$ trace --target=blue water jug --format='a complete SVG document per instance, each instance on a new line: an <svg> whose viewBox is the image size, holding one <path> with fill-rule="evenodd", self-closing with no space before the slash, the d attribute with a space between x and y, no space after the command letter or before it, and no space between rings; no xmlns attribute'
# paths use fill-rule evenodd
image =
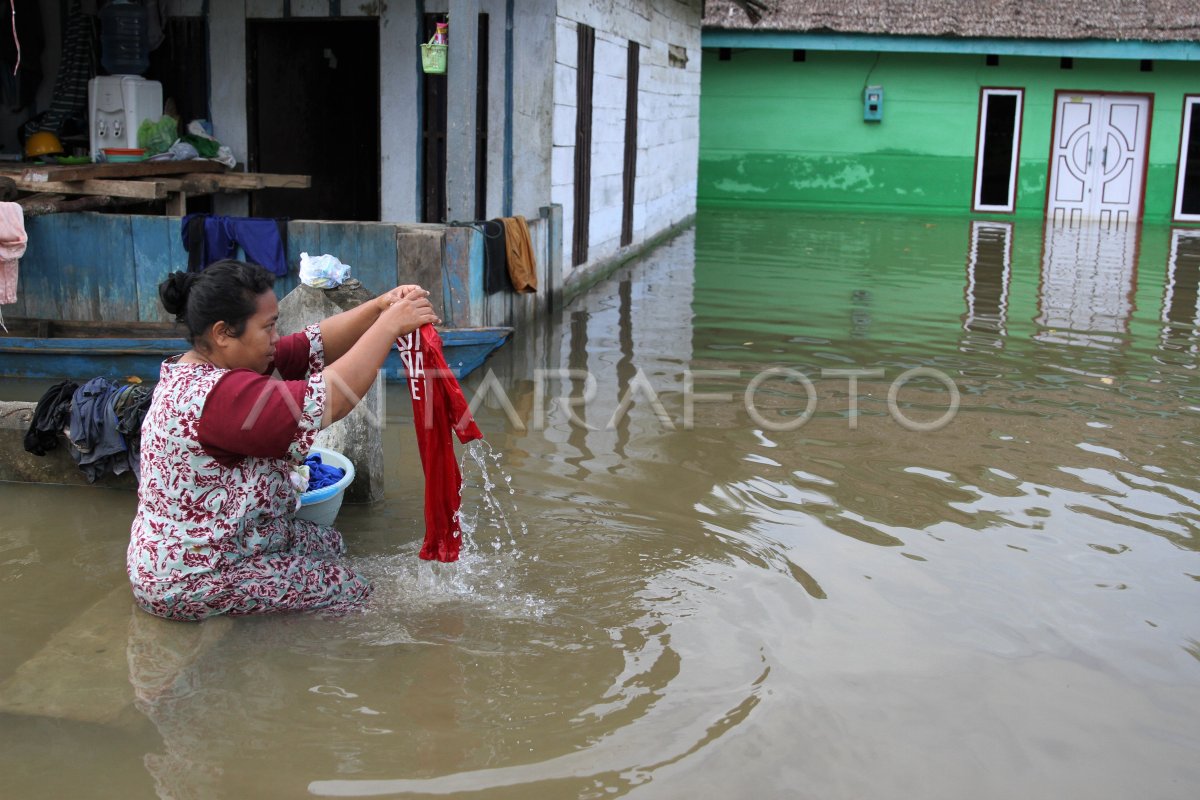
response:
<svg viewBox="0 0 1200 800"><path fill-rule="evenodd" d="M141 75L149 68L149 38L147 10L140 4L126 0L112 0L100 11L101 35L101 62L107 73L115 75Z"/></svg>

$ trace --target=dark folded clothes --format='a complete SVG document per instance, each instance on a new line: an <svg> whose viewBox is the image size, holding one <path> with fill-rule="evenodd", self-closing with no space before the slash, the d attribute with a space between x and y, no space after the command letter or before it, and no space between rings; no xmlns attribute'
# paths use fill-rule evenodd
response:
<svg viewBox="0 0 1200 800"><path fill-rule="evenodd" d="M58 438L66 425L71 412L71 401L78 384L68 380L54 385L41 398L36 405L30 426L24 437L24 449L31 454L41 456L58 447Z"/></svg>
<svg viewBox="0 0 1200 800"><path fill-rule="evenodd" d="M77 389L72 399L68 439L72 443L71 454L91 484L108 472L119 475L129 470L131 466L125 439L118 430L118 422L113 406L114 394L121 390L104 378L97 377Z"/></svg>

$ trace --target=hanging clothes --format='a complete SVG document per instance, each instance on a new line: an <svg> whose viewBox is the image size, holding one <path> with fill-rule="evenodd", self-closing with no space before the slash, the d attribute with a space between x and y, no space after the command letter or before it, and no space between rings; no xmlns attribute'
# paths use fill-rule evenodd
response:
<svg viewBox="0 0 1200 800"><path fill-rule="evenodd" d="M288 274L286 246L287 231L285 219L234 217L204 214L188 214L181 219L181 240L189 255L188 271L197 272L218 261L236 257L240 245L246 261L263 266L280 278Z"/></svg>
<svg viewBox="0 0 1200 800"><path fill-rule="evenodd" d="M88 81L96 75L97 49L96 23L94 17L87 14L83 8L81 0L68 0L64 13L63 38L56 76L48 109L22 125L23 139L38 131L49 131L61 136L68 133L88 130Z"/></svg>
<svg viewBox="0 0 1200 800"><path fill-rule="evenodd" d="M484 237L484 287L486 295L491 295L503 290L510 285L508 273L506 231L503 218L484 221L479 228Z"/></svg>
<svg viewBox="0 0 1200 800"><path fill-rule="evenodd" d="M0 202L0 304L10 304L17 301L18 261L25 254L28 239L24 224L23 208L19 204L11 202ZM3 317L0 313L0 327L3 327Z"/></svg>
<svg viewBox="0 0 1200 800"><path fill-rule="evenodd" d="M517 216L503 218L506 236L508 272L514 289L518 292L537 292L537 270L532 243L525 218L517 214Z"/></svg>
<svg viewBox="0 0 1200 800"><path fill-rule="evenodd" d="M425 480L425 538L419 555L421 559L451 562L458 560L461 543L461 532L457 513L461 502L461 476L454 451L452 434L463 444L484 437L472 417L460 387L444 358L440 338L432 325L426 325L397 341L413 405L414 423Z"/></svg>

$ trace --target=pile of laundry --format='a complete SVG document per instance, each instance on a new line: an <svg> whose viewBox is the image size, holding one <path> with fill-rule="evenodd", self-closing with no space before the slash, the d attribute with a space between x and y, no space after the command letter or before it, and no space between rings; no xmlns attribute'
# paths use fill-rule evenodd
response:
<svg viewBox="0 0 1200 800"><path fill-rule="evenodd" d="M119 475L132 470L135 477L140 476L140 428L152 397L152 386L140 383L115 384L101 376L80 385L69 380L51 386L38 402L23 442L26 452L41 456L58 447L60 434L66 437L71 455L91 484L107 473Z"/></svg>
<svg viewBox="0 0 1200 800"><path fill-rule="evenodd" d="M293 466L289 478L292 485L296 490L300 494L328 487L337 483L345 476L345 469L323 463L321 455L317 453L312 453L307 456L303 465Z"/></svg>

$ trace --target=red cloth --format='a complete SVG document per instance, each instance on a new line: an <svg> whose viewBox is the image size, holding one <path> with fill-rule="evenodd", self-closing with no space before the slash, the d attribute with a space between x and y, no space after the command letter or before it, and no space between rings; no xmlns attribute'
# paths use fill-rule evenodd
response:
<svg viewBox="0 0 1200 800"><path fill-rule="evenodd" d="M443 356L440 337L432 325L424 325L418 331L396 340L406 372L414 411L414 422L425 479L425 509L426 531L420 559L452 562L458 559L461 539L457 512L460 506L461 476L453 446L452 431L463 444L484 437L472 417L460 387Z"/></svg>

